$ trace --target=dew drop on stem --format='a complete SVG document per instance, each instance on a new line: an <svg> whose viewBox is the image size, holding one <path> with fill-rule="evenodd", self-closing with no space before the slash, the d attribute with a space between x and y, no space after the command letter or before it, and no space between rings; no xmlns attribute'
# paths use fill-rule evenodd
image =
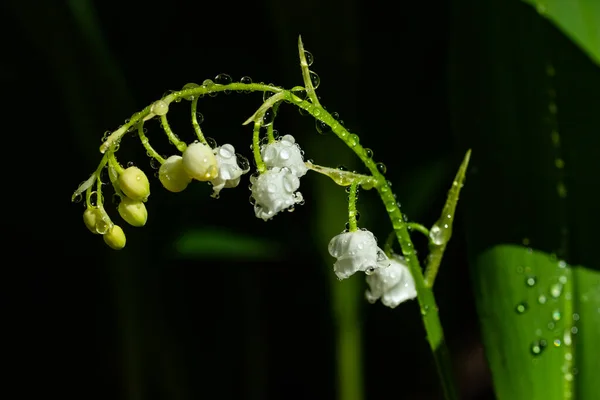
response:
<svg viewBox="0 0 600 400"><path fill-rule="evenodd" d="M320 78L317 73L316 73L313 71L309 71L310 78L314 89L316 89L319 87L320 83Z"/></svg>
<svg viewBox="0 0 600 400"><path fill-rule="evenodd" d="M240 79L240 83L245 84L252 84L252 80L249 76L245 76Z"/></svg>
<svg viewBox="0 0 600 400"><path fill-rule="evenodd" d="M325 134L331 131L331 127L322 121L318 120L316 120L315 123L315 127L318 133L321 134Z"/></svg>
<svg viewBox="0 0 600 400"><path fill-rule="evenodd" d="M381 174L385 174L387 171L386 165L380 162L376 164L377 169Z"/></svg>
<svg viewBox="0 0 600 400"><path fill-rule="evenodd" d="M220 74L218 74L215 78L215 83L222 85L227 85L231 83L232 83L232 78L228 74L222 73Z"/></svg>
<svg viewBox="0 0 600 400"><path fill-rule="evenodd" d="M306 60L307 64L309 67L313 64L314 60L314 56L308 51L304 51L304 53Z"/></svg>
<svg viewBox="0 0 600 400"><path fill-rule="evenodd" d="M530 276L525 279L526 286L530 287L534 287L535 286L537 282L537 278L534 276Z"/></svg>
<svg viewBox="0 0 600 400"><path fill-rule="evenodd" d="M539 356L543 352L547 345L547 342L543 339L539 339L541 340L537 340L533 341L530 347L531 354L535 356Z"/></svg>

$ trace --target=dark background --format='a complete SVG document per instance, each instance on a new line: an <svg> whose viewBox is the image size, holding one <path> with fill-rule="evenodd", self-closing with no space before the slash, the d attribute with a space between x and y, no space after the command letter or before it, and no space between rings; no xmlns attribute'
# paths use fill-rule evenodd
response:
<svg viewBox="0 0 600 400"><path fill-rule="evenodd" d="M101 136L166 92L225 72L237 80L247 74L256 82L270 82L289 88L302 83L295 44L299 33L316 60L312 68L321 76L320 100L329 110L338 112L348 128L387 165L388 176L409 219L430 225L437 219L451 181L466 148L457 147L451 130L447 71L450 30L450 1L402 3L402 15L394 3L357 1L158 2L128 1L15 1L2 2L3 57L0 66L4 96L3 137L5 232L3 305L7 383L16 385L20 398L32 398L41 394L71 398L152 399L241 398L330 399L336 397L336 322L329 297L334 283L324 226L336 234L343 229L343 220L324 212L324 198L344 198L343 189L311 173L301 181L306 205L266 223L253 216L246 180L236 190L226 190L218 201L210 198L208 185L196 183L180 194L167 193L153 177L148 224L144 229L127 228L127 248L114 253L82 225L83 206L69 202L73 190L97 167ZM441 394L415 301L393 310L361 301L359 308L366 398L436 399ZM437 293L440 313L465 399L493 399L478 334L477 320L471 296L459 204L459 218L438 281ZM200 100L199 107L205 118L203 130L220 143L232 143L249 158L250 129L240 125L260 104L262 96L230 94ZM212 232L218 228L230 235L250 235L273 245L273 252L249 258L203 255L201 249L192 254L177 254L174 243L185 232ZM322 165L354 167L350 152L330 137L317 135L312 121L284 105L275 124L279 132L293 134L306 150L306 157ZM360 200L361 222L382 240L391 228L374 193L364 192ZM139 141L123 140L119 157L153 173ZM173 104L171 121L178 134L191 142L194 134L187 120L187 103ZM154 122L148 125L151 142L165 153L172 150ZM364 282L354 294L362 299ZM416 239L424 255L422 238Z"/></svg>

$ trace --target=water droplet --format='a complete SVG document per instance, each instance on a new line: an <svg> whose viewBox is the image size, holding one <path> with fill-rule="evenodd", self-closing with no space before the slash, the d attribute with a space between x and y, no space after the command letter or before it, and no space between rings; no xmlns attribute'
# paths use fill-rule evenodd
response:
<svg viewBox="0 0 600 400"><path fill-rule="evenodd" d="M427 315L429 308L429 306L425 305L426 306L422 307L420 311L421 311L421 315L423 316Z"/></svg>
<svg viewBox="0 0 600 400"><path fill-rule="evenodd" d="M237 163L240 168L240 169L244 170L244 171L249 169L250 165L248 159L244 156L238 153L236 155L236 159Z"/></svg>
<svg viewBox="0 0 600 400"><path fill-rule="evenodd" d="M580 318L579 314L575 313L572 315L572 319L575 321L578 321Z"/></svg>
<svg viewBox="0 0 600 400"><path fill-rule="evenodd" d="M515 310L518 314L522 314L526 312L528 308L528 304L526 302L522 302L516 305Z"/></svg>
<svg viewBox="0 0 600 400"><path fill-rule="evenodd" d="M232 83L232 77L227 74L221 73L216 76L214 80L215 82L216 83L220 85L227 85Z"/></svg>
<svg viewBox="0 0 600 400"><path fill-rule="evenodd" d="M320 77L313 71L309 71L310 78L314 89L317 89L319 87L320 83Z"/></svg>
<svg viewBox="0 0 600 400"><path fill-rule="evenodd" d="M245 76L240 79L240 83L245 84L252 84L252 80L249 76Z"/></svg>
<svg viewBox="0 0 600 400"><path fill-rule="evenodd" d="M196 114L196 119L198 123L198 124L202 124L204 121L204 117L202 113L198 112Z"/></svg>
<svg viewBox="0 0 600 400"><path fill-rule="evenodd" d="M558 283L553 285L550 288L550 295L554 298L559 298L562 292L562 285Z"/></svg>
<svg viewBox="0 0 600 400"><path fill-rule="evenodd" d="M369 267L365 270L365 274L367 275L371 275L375 272L375 268L371 267Z"/></svg>
<svg viewBox="0 0 600 400"><path fill-rule="evenodd" d="M553 322L549 322L547 325L548 330L552 331L552 329L553 331L555 327L555 323Z"/></svg>
<svg viewBox="0 0 600 400"><path fill-rule="evenodd" d="M538 298L539 305L540 304L545 304L547 300L546 296L544 295L540 295Z"/></svg>
<svg viewBox="0 0 600 400"><path fill-rule="evenodd" d="M527 277L525 282L528 287L532 287L536 285L537 282L537 278L534 276L529 276L531 277Z"/></svg>
<svg viewBox="0 0 600 400"><path fill-rule="evenodd" d="M387 172L387 168L386 168L385 164L384 164L380 162L376 164L377 169L381 174L385 174Z"/></svg>
<svg viewBox="0 0 600 400"><path fill-rule="evenodd" d="M552 319L555 321L559 321L561 318L561 314L560 310L557 309L552 312Z"/></svg>
<svg viewBox="0 0 600 400"><path fill-rule="evenodd" d="M556 339L553 341L553 345L556 347L560 347L562 343L560 339Z"/></svg>
<svg viewBox="0 0 600 400"><path fill-rule="evenodd" d="M561 268L565 268L567 265L568 264L564 261L562 260L558 262L558 267Z"/></svg>
<svg viewBox="0 0 600 400"><path fill-rule="evenodd" d="M155 169L159 169L161 165L161 164L157 159L153 158L150 159L150 164L151 168Z"/></svg>
<svg viewBox="0 0 600 400"><path fill-rule="evenodd" d="M275 118L275 114L273 110L272 109L268 109L263 116L262 121L262 126L268 126L272 124Z"/></svg>
<svg viewBox="0 0 600 400"><path fill-rule="evenodd" d="M366 157L371 158L373 157L373 151L371 149L367 148L364 148Z"/></svg>
<svg viewBox="0 0 600 400"><path fill-rule="evenodd" d="M82 201L82 195L80 194L78 194L74 196L72 201L75 203L78 203Z"/></svg>
<svg viewBox="0 0 600 400"><path fill-rule="evenodd" d="M439 246L440 245L444 244L446 241L446 230L442 229L439 225L435 224L431 227L429 234L429 237L432 243Z"/></svg>
<svg viewBox="0 0 600 400"><path fill-rule="evenodd" d="M300 103L306 99L307 95L305 88L301 86L297 86L293 88L292 87L291 92L295 97L291 98L295 101Z"/></svg>
<svg viewBox="0 0 600 400"><path fill-rule="evenodd" d="M305 50L304 53L306 60L307 64L309 67L313 64L314 60L314 58L312 54L308 51Z"/></svg>
<svg viewBox="0 0 600 400"><path fill-rule="evenodd" d="M557 185L556 189L558 194L560 198L565 198L567 195L567 189L564 183L563 182L559 182Z"/></svg>
<svg viewBox="0 0 600 400"><path fill-rule="evenodd" d="M331 131L331 127L322 121L319 120L315 120L315 127L318 133L321 134L325 134Z"/></svg>
<svg viewBox="0 0 600 400"><path fill-rule="evenodd" d="M564 162L562 159L558 158L555 160L555 164L556 168L560 169L564 168L565 163Z"/></svg>
<svg viewBox="0 0 600 400"><path fill-rule="evenodd" d="M217 147L217 143L215 139L210 137L206 137L205 139L207 143L208 146L213 149Z"/></svg>
<svg viewBox="0 0 600 400"><path fill-rule="evenodd" d="M574 326L571 329L571 333L573 334L577 334L578 332L578 327Z"/></svg>
<svg viewBox="0 0 600 400"><path fill-rule="evenodd" d="M546 348L547 344L545 340L541 339L542 340L537 340L533 341L530 348L531 354L535 356L539 356L544 350Z"/></svg>
<svg viewBox="0 0 600 400"><path fill-rule="evenodd" d="M188 83L183 86L182 90L185 90L192 89L200 87L201 86L195 83ZM193 95L189 95L191 96L183 97L187 100L190 100L188 101L194 100L195 96Z"/></svg>

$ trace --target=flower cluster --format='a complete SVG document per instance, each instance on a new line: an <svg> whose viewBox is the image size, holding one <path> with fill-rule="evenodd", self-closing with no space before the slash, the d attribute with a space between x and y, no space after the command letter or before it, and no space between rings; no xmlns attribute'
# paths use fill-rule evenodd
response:
<svg viewBox="0 0 600 400"><path fill-rule="evenodd" d="M304 163L302 151L292 135L285 135L280 139L262 146L260 152L267 170L257 176L251 177L251 189L255 213L257 217L267 221L283 210L290 209L297 204L303 202L303 195L298 191L300 184L300 178L306 174L308 169Z"/></svg>
<svg viewBox="0 0 600 400"><path fill-rule="evenodd" d="M159 181L168 190L172 192L181 192L194 180L209 182L213 188L213 197L218 197L222 189L237 187L243 174L249 171L246 159L236 153L234 148L230 143L212 149L207 143L194 142L186 147L181 155L173 155L163 160L158 172ZM150 195L150 183L145 173L137 167L131 166L125 169L114 159L114 154L110 154L113 161L108 163L111 180L120 201L117 208L119 214L124 221L134 227L142 227L147 223L148 214L145 204ZM102 204L101 194L96 193L97 198L95 203L88 200L86 209L83 216L85 226L94 234L101 234L109 247L118 250L124 248L126 241L126 236L122 228L111 221ZM82 184L76 193L78 195L92 186L101 177L97 175Z"/></svg>
<svg viewBox="0 0 600 400"><path fill-rule="evenodd" d="M339 280L348 278L357 272L365 272L367 283L370 288L366 293L367 300L372 303L381 298L382 304L394 308L404 301L416 298L416 291L413 277L401 258L395 254L390 258L382 249L377 246L377 241L374 235L365 229L351 232L344 232L334 237L330 242L328 248L330 255L336 258L333 269Z"/></svg>

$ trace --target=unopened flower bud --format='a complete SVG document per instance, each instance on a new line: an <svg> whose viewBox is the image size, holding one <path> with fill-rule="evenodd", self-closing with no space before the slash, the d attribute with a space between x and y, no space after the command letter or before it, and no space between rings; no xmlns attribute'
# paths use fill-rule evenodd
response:
<svg viewBox="0 0 600 400"><path fill-rule="evenodd" d="M97 229L97 221L102 218L101 217L101 216L98 209L92 208L88 208L83 212L83 217L84 223L89 230L94 234L98 234Z"/></svg>
<svg viewBox="0 0 600 400"><path fill-rule="evenodd" d="M181 156L173 155L166 159L166 160L161 166L159 170L159 179L163 186L168 190L175 193L183 191L191 181L191 179L185 171L183 167L182 158Z"/></svg>
<svg viewBox="0 0 600 400"><path fill-rule="evenodd" d="M113 226L107 233L103 235L103 239L108 246L115 250L119 250L125 247L126 242L126 238L124 233L121 227L117 225L113 225Z"/></svg>
<svg viewBox="0 0 600 400"><path fill-rule="evenodd" d="M187 147L182 156L183 167L187 174L192 178L201 181L209 181L215 179L218 175L218 163L212 149L207 145L196 141Z"/></svg>
<svg viewBox="0 0 600 400"><path fill-rule="evenodd" d="M141 227L145 225L147 220L148 213L146 208L143 202L124 197L121 201L118 207L118 211L121 216L126 222L135 227Z"/></svg>
<svg viewBox="0 0 600 400"><path fill-rule="evenodd" d="M149 182L147 177L141 169L132 166L126 169L119 175L118 182L121 189L126 196L133 200L146 201L150 193Z"/></svg>

